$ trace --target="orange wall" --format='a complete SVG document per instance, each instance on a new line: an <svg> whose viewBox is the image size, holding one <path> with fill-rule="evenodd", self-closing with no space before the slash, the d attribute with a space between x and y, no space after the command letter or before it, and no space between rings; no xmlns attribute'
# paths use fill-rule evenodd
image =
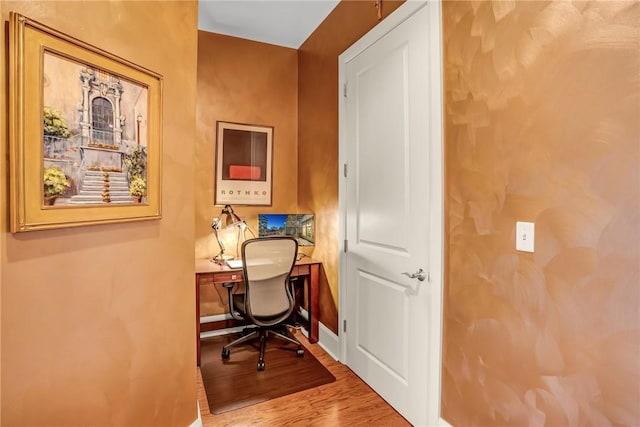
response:
<svg viewBox="0 0 640 427"><path fill-rule="evenodd" d="M15 11L164 75L162 220L12 234L8 233L7 206L8 198L7 161L0 162L0 192L1 346L1 422L7 426L189 426L197 417L196 400L193 265L194 219L194 165L197 17L196 2L148 2L110 1L86 2L1 2L2 23L8 20L9 11ZM0 158L7 159L6 86L6 36L3 30L1 75Z"/></svg>
<svg viewBox="0 0 640 427"><path fill-rule="evenodd" d="M299 49L299 81L298 182L298 204L300 211L310 211L316 213L316 244L313 257L323 261L322 285L320 289L321 303L320 321L337 334L338 278L338 260L339 254L338 237L338 56L379 22L373 1L341 1ZM395 10L402 2L384 0L383 5L383 18Z"/></svg>
<svg viewBox="0 0 640 427"><path fill-rule="evenodd" d="M444 2L443 15L445 92L446 207L447 243L444 356L442 408L445 419L456 426L637 426L640 422L640 279L639 275L640 199L640 61L639 2ZM536 251L532 254L514 251L514 229L516 220L536 222Z"/></svg>
<svg viewBox="0 0 640 427"><path fill-rule="evenodd" d="M222 121L273 126L273 206L234 206L234 211L247 221L248 225L257 233L257 215L264 212L285 213L297 213L297 109L297 50L207 32L198 31L198 43L196 150L195 166L196 176L195 216L196 220L196 258L210 258L218 254L219 248L211 229L212 219L218 216L223 206L214 206L214 185L216 130L216 121ZM225 313L226 294L216 287L204 284L201 288L201 315ZM235 253L235 247L226 248Z"/></svg>

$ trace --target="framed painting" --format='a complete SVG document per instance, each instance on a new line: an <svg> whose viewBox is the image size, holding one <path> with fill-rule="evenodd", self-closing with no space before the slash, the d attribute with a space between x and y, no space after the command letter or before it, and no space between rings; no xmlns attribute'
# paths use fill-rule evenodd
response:
<svg viewBox="0 0 640 427"><path fill-rule="evenodd" d="M9 76L10 202L11 231L15 232L120 222L159 219L161 215L161 134L162 76L16 13L10 14Z"/></svg>
<svg viewBox="0 0 640 427"><path fill-rule="evenodd" d="M219 205L233 204L271 206L272 202L273 129L273 127L217 121L216 149L215 196L214 204Z"/></svg>

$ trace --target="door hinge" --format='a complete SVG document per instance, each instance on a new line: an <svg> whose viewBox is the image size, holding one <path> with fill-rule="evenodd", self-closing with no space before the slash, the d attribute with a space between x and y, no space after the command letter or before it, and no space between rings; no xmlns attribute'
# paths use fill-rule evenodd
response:
<svg viewBox="0 0 640 427"><path fill-rule="evenodd" d="M348 167L347 168L347 163L344 163L343 168L343 174L345 178L347 177Z"/></svg>
<svg viewBox="0 0 640 427"><path fill-rule="evenodd" d="M347 82L343 83L343 97L347 98L347 83L345 83Z"/></svg>
<svg viewBox="0 0 640 427"><path fill-rule="evenodd" d="M344 252L346 253L348 250L348 241L346 238L344 241Z"/></svg>
<svg viewBox="0 0 640 427"><path fill-rule="evenodd" d="M345 332L346 334L347 328L347 323L346 319L344 320L343 321L343 332Z"/></svg>

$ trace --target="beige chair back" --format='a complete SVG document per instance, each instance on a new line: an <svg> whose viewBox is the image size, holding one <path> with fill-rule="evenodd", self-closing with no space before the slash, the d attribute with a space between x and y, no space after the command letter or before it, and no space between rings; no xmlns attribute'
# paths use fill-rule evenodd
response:
<svg viewBox="0 0 640 427"><path fill-rule="evenodd" d="M279 323L290 315L294 307L294 299L289 286L289 277L294 266L297 254L297 241L290 237L266 237L247 240L242 244L242 256L246 290L245 297L245 306L247 315L251 321L261 326L268 326Z"/></svg>

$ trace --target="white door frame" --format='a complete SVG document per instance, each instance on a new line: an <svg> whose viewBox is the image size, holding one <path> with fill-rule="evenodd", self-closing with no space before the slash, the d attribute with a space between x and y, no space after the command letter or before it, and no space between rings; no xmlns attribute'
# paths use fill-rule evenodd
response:
<svg viewBox="0 0 640 427"><path fill-rule="evenodd" d="M430 140L429 151L431 178L430 222L429 261L428 269L430 276L429 286L433 288L432 309L439 313L443 312L443 291L444 213L443 190L444 183L443 166L443 106L441 6L440 0L425 1L407 1L339 56L339 77L338 81L339 105L339 241L339 287L339 358L342 363L348 364L346 353L346 335L344 331L346 283L346 254L344 248L346 236L346 181L344 173L347 159L346 118L346 104L344 93L346 74L346 63L361 53L369 46L407 19L423 6L431 8L430 14L429 53L433 65L430 69L429 86L433 95L429 98L430 122L429 136ZM427 402L428 419L440 419L440 425L448 425L440 416L442 349L442 316L432 322L429 347L440 350L429 356L429 377L438 379L427 386L433 401Z"/></svg>

